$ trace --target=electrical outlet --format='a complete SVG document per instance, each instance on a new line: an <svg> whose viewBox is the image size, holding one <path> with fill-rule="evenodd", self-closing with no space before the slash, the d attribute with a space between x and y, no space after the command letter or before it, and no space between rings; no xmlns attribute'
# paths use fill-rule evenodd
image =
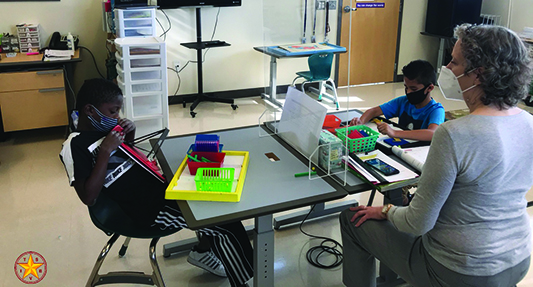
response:
<svg viewBox="0 0 533 287"><path fill-rule="evenodd" d="M180 71L179 70L181 66L180 65L180 61L178 60L174 60L173 63L173 67L176 71Z"/></svg>
<svg viewBox="0 0 533 287"><path fill-rule="evenodd" d="M335 10L337 6L336 4L337 4L335 0L320 0L315 2L316 8L318 10L325 10L326 4L327 3L329 10Z"/></svg>

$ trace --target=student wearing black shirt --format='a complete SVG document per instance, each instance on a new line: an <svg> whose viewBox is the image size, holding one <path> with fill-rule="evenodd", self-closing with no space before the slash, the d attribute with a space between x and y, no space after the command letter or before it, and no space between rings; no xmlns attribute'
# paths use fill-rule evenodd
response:
<svg viewBox="0 0 533 287"><path fill-rule="evenodd" d="M70 184L74 187L81 201L88 206L95 204L101 192L106 193L110 199L114 200L132 220L142 227L156 226L163 230L169 228L177 231L188 227L176 202L163 199L167 184L156 184L141 177L132 175L131 168L135 163L125 154L117 151L118 146L124 141L134 140L136 127L132 121L118 116L123 104L122 91L112 82L101 79L93 79L85 81L78 94L76 107L79 114L77 130L69 135L68 139L64 142L60 157L66 169ZM253 251L245 230L241 222L227 224L198 230L201 235L199 244L193 248L188 257L189 262L216 275L229 278L231 286L245 286L253 274ZM121 125L123 132L111 131L117 125Z"/></svg>

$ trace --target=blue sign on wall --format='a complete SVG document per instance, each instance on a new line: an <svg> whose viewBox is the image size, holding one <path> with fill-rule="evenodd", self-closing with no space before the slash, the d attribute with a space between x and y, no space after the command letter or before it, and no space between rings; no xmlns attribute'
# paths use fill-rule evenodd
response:
<svg viewBox="0 0 533 287"><path fill-rule="evenodd" d="M385 8L385 3L356 3L356 8Z"/></svg>

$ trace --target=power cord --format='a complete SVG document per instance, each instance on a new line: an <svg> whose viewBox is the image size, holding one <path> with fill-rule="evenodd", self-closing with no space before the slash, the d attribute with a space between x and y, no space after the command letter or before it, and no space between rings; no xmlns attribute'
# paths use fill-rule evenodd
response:
<svg viewBox="0 0 533 287"><path fill-rule="evenodd" d="M172 28L172 24L171 21L168 16L164 10L160 10L164 15L166 18L169 25L168 29L165 30L163 27L163 26L160 21L156 18L156 20L160 26L163 32L160 36L161 38L162 36L164 40L162 41L166 41L166 35L170 30Z"/></svg>
<svg viewBox="0 0 533 287"><path fill-rule="evenodd" d="M178 71L177 70L173 68L167 67L167 69L168 69L175 72L177 76L178 80L178 86L173 96L174 97L176 97L181 85L181 79L179 73L182 70ZM169 105L176 104L174 103L169 103Z"/></svg>
<svg viewBox="0 0 533 287"><path fill-rule="evenodd" d="M316 205L313 205L310 211L302 221L299 226L300 231L307 236L312 238L321 239L325 239L317 246L311 247L306 254L306 258L309 263L314 266L323 269L331 269L337 267L341 265L343 261L342 246L339 242L331 238L313 235L307 233L303 231L302 227L305 221L313 211ZM320 258L324 255L333 255L335 259L334 263L328 264L324 264L320 262ZM333 246L329 246L325 244L333 244ZM336 247L340 247L340 252Z"/></svg>
<svg viewBox="0 0 533 287"><path fill-rule="evenodd" d="M92 56L93 62L98 73L101 77L101 78L105 79L105 78L98 68L94 54L87 48L83 46L78 45L78 48L87 50L90 54Z"/></svg>

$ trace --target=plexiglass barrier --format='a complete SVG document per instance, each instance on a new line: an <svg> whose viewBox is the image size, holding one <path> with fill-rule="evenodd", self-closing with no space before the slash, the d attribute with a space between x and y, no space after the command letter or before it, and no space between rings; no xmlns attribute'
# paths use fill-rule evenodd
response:
<svg viewBox="0 0 533 287"><path fill-rule="evenodd" d="M360 116L359 112L350 107L350 96L354 96L350 78L351 17L346 11L355 5L355 1L333 0L335 1L263 0L263 45L253 47L255 51L262 54L264 67L264 91L262 96L267 108L259 119L259 125L268 127L260 130L260 136L275 135L281 138L309 160L309 179L330 176L341 184L346 184L347 168L342 162L342 156L349 154L347 137L340 147L334 143L321 141L321 131L326 115L334 115L342 121L337 128L346 129L350 120L356 116ZM294 104L287 106L288 91L291 87L304 93L307 98L315 102L321 107L304 105L294 108ZM341 87L337 86L340 75L348 81ZM330 135L335 136L336 131L333 127ZM344 75L339 74L341 65ZM313 171L320 171L317 175L313 175Z"/></svg>

